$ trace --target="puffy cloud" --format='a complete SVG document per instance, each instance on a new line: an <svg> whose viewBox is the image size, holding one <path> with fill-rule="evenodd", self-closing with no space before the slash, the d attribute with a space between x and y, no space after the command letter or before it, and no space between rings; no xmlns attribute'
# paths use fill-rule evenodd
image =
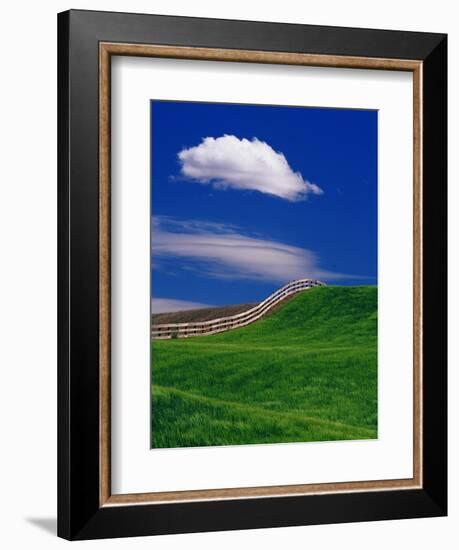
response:
<svg viewBox="0 0 459 550"><path fill-rule="evenodd" d="M320 267L315 253L309 250L293 246L257 236L245 235L233 226L225 227L224 225L190 220L181 221L173 218L154 218L152 230L152 246L153 266L159 267L162 261L181 259L187 259L187 263L179 262L181 267L212 277L268 281L282 284L298 278L313 278L331 280L348 278L347 275L326 271Z"/></svg>
<svg viewBox="0 0 459 550"><path fill-rule="evenodd" d="M153 314L164 313L197 309L212 307L211 305L202 303L183 300L163 298L152 298L151 303L151 311Z"/></svg>
<svg viewBox="0 0 459 550"><path fill-rule="evenodd" d="M322 190L315 184L309 182L298 172L294 172L281 152L277 152L268 144L255 138L249 140L244 138L240 139L233 135L225 135L217 138L205 137L199 145L180 151L178 157L181 164L181 172L183 176L201 183L210 184L217 188L229 188L245 190L253 190L291 201L303 200L308 194L322 194Z"/></svg>

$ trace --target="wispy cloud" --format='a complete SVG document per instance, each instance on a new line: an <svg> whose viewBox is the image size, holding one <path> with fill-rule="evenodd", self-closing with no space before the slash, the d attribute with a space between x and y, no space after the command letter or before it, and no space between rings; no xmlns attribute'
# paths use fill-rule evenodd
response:
<svg viewBox="0 0 459 550"><path fill-rule="evenodd" d="M230 188L246 190L253 190L291 201L303 200L308 194L323 194L322 189L315 184L305 180L300 172L294 172L282 152L277 152L268 144L255 138L249 140L245 138L240 139L233 135L225 135L220 137L205 137L199 145L182 150L178 154L178 158L181 164L181 173L185 177L203 184L211 184L216 188Z"/></svg>
<svg viewBox="0 0 459 550"><path fill-rule="evenodd" d="M236 227L217 223L175 219L170 217L157 217L153 219L152 236L152 246L153 266L159 267L161 261L172 259L187 259L186 267L203 275L219 278L231 278L268 281L282 284L298 278L315 278L327 280L345 279L352 276L328 271L320 267L318 257L313 251L289 245L258 236L244 234Z"/></svg>
<svg viewBox="0 0 459 550"><path fill-rule="evenodd" d="M151 310L153 314L174 312L181 311L211 307L214 306L207 304L203 303L184 300L163 298L151 298Z"/></svg>

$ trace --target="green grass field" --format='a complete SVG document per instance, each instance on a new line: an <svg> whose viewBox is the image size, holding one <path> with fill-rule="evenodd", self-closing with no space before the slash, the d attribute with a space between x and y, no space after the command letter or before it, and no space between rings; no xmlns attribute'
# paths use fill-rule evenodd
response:
<svg viewBox="0 0 459 550"><path fill-rule="evenodd" d="M377 287L354 287L324 286L302 292L281 306L269 316L246 327L221 334L187 339L152 341L152 448L342 440L347 439L371 439L377 437Z"/></svg>

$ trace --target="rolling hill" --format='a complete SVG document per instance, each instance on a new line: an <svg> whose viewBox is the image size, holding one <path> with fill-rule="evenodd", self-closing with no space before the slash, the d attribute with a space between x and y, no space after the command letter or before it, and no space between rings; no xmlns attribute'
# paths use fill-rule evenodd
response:
<svg viewBox="0 0 459 550"><path fill-rule="evenodd" d="M270 315L246 327L220 334L184 339L152 340L152 448L160 448L354 439L372 439L377 437L377 287L356 287L322 286L299 293L281 305Z"/></svg>

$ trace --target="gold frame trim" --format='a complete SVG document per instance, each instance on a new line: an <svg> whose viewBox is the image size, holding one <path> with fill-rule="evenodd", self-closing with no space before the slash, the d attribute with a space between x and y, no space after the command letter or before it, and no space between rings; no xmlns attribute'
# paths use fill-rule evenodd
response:
<svg viewBox="0 0 459 550"><path fill-rule="evenodd" d="M292 496L347 492L355 492L422 488L423 469L422 456L422 292L422 61L412 60L357 57L258 51L100 42L99 47L99 278L100 295L99 302L100 332L99 336L100 368L99 380L100 384L100 473L99 506L140 505L192 501ZM373 481L253 487L111 495L111 484L110 355L110 244L110 144L111 138L110 115L111 80L111 59L113 55L256 63L406 71L413 73L413 244L414 305L413 310L413 418L413 478Z"/></svg>

